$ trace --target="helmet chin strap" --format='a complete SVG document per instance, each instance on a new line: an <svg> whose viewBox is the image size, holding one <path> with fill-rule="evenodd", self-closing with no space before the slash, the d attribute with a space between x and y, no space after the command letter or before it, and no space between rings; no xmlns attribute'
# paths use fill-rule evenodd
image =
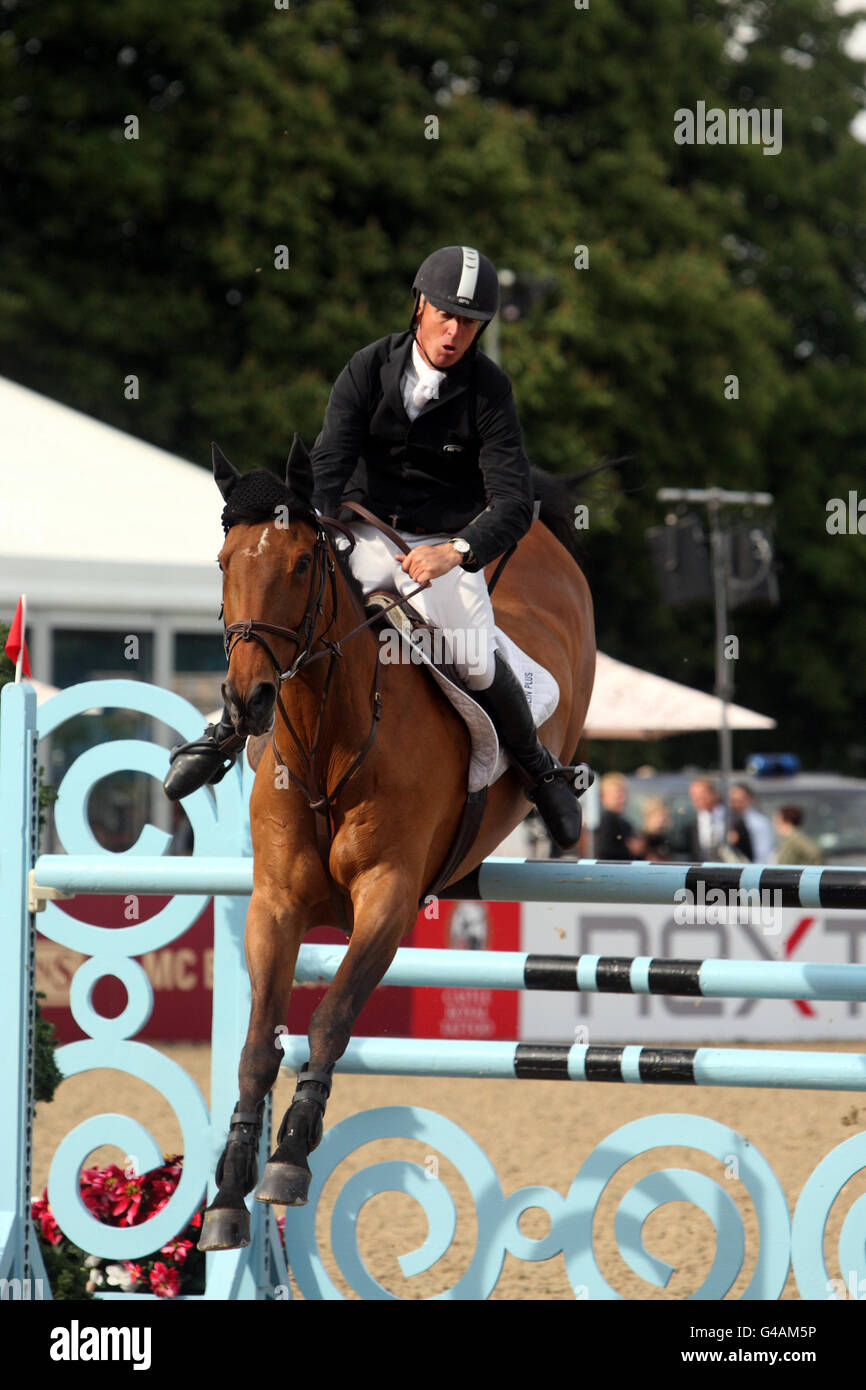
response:
<svg viewBox="0 0 866 1390"><path fill-rule="evenodd" d="M437 368L430 358L423 344L421 337L421 318L423 315L423 309L420 316L416 313L414 338L424 359L433 370L448 370L443 368ZM426 308L426 302L424 307Z"/></svg>

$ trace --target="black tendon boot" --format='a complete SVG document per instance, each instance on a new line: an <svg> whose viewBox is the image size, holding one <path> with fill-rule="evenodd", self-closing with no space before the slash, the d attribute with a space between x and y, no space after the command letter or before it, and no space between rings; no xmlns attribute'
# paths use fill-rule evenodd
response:
<svg viewBox="0 0 866 1390"><path fill-rule="evenodd" d="M170 770L163 784L166 797L175 802L206 784L216 785L234 764L238 753L244 746L247 738L235 734L228 712L224 706L222 718L217 724L209 724L201 737L189 743L176 745L170 753Z"/></svg>
<svg viewBox="0 0 866 1390"><path fill-rule="evenodd" d="M492 684L484 690L472 690L472 695L491 717L503 747L515 763L526 784L526 794L534 803L552 838L561 849L568 849L578 840L582 826L582 815L574 785L576 776L582 769L563 767L539 741L531 712L523 691L511 668L496 650L495 655L495 674ZM581 782L581 791L591 785L592 774L587 771Z"/></svg>

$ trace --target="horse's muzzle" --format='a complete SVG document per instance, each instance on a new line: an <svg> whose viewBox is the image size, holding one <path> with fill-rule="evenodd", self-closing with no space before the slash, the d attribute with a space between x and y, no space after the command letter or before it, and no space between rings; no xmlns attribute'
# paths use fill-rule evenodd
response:
<svg viewBox="0 0 866 1390"><path fill-rule="evenodd" d="M246 692L240 693L229 679L223 683L222 692L226 708L236 733L242 736L256 736L269 732L273 726L275 705L277 691L273 681L258 681Z"/></svg>

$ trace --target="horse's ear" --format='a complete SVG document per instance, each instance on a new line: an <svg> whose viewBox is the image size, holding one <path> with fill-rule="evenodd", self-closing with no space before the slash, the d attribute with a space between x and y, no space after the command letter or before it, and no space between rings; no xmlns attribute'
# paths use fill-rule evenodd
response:
<svg viewBox="0 0 866 1390"><path fill-rule="evenodd" d="M242 476L233 466L215 442L212 445L213 474L224 500L227 501L235 486Z"/></svg>
<svg viewBox="0 0 866 1390"><path fill-rule="evenodd" d="M286 485L290 492L298 501L311 508L314 485L312 464L307 450L300 436L295 432L286 467Z"/></svg>

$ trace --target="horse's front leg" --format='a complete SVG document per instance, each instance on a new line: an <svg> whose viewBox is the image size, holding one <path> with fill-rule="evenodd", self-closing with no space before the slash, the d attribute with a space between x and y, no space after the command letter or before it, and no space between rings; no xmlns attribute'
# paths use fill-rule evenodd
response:
<svg viewBox="0 0 866 1390"><path fill-rule="evenodd" d="M388 968L403 936L412 928L417 914L417 883L378 870L366 875L366 882L356 882L353 889L354 927L348 950L326 994L312 1016L309 1029L310 1059L300 1072L293 1100L281 1123L276 1150L268 1160L256 1199L286 1206L306 1204L311 1175L307 1157L318 1144L323 1133L323 1116L330 1091L332 1070L348 1043L359 1013Z"/></svg>
<svg viewBox="0 0 866 1390"><path fill-rule="evenodd" d="M286 894L255 888L247 917L245 945L251 988L251 1007L248 1031L239 1066L239 1098L230 1122L228 1139L215 1173L218 1190L204 1216L198 1250L210 1251L239 1248L250 1244L250 1220L244 1197L254 1188L258 1174L257 1158L265 1099L277 1076L283 1054L278 1042L278 1029L286 1020L299 944L309 924L309 913Z"/></svg>

